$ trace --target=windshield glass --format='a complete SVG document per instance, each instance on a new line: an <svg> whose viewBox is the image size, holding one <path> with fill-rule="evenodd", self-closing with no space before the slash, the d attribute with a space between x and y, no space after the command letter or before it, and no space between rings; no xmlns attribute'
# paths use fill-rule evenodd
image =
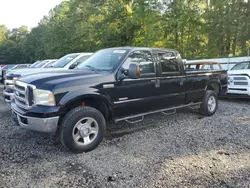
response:
<svg viewBox="0 0 250 188"><path fill-rule="evenodd" d="M8 65L8 70L12 69L15 65Z"/></svg>
<svg viewBox="0 0 250 188"><path fill-rule="evenodd" d="M80 55L77 54L70 54L72 55L67 55L61 58L55 63L51 66L57 68L62 68L64 67L74 59Z"/></svg>
<svg viewBox="0 0 250 188"><path fill-rule="evenodd" d="M48 61L43 61L41 62L34 67L36 68L40 68L45 65Z"/></svg>
<svg viewBox="0 0 250 188"><path fill-rule="evenodd" d="M244 62L242 63L237 64L230 70L239 70L246 69L250 69L250 62Z"/></svg>
<svg viewBox="0 0 250 188"><path fill-rule="evenodd" d="M128 50L118 49L105 49L97 52L82 63L76 68L81 69L91 69L99 71L110 71L119 65L119 62L125 57L128 52Z"/></svg>
<svg viewBox="0 0 250 188"><path fill-rule="evenodd" d="M42 61L38 61L34 63L29 67L33 68L41 62Z"/></svg>
<svg viewBox="0 0 250 188"><path fill-rule="evenodd" d="M52 61L50 62L46 65L43 67L46 68L51 67L56 61Z"/></svg>

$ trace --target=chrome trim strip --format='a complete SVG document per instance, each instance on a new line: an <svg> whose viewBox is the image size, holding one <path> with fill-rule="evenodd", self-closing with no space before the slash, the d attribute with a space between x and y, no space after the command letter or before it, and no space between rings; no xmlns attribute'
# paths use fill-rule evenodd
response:
<svg viewBox="0 0 250 188"><path fill-rule="evenodd" d="M18 89L15 87L15 90L20 93L24 95L26 94L25 91L26 90L22 90Z"/></svg>
<svg viewBox="0 0 250 188"><path fill-rule="evenodd" d="M5 85L8 84L14 84L14 81L12 80L5 80Z"/></svg>
<svg viewBox="0 0 250 188"><path fill-rule="evenodd" d="M19 81L16 81L16 85L26 88L27 86L27 84L23 82Z"/></svg>
<svg viewBox="0 0 250 188"><path fill-rule="evenodd" d="M26 110L29 110L31 107L26 106L19 102L17 101L19 100L15 100L15 102L17 106L22 108Z"/></svg>
<svg viewBox="0 0 250 188"><path fill-rule="evenodd" d="M186 78L186 76L184 75L180 75L182 76L170 76L162 77L164 76L158 77L155 78L159 79L168 79L181 78Z"/></svg>
<svg viewBox="0 0 250 188"><path fill-rule="evenodd" d="M6 88L10 89L14 89L14 85L5 85Z"/></svg>
<svg viewBox="0 0 250 188"><path fill-rule="evenodd" d="M6 103L11 103L12 101L13 100L4 99Z"/></svg>
<svg viewBox="0 0 250 188"><path fill-rule="evenodd" d="M103 88L114 88L114 84L105 84L104 83Z"/></svg>
<svg viewBox="0 0 250 188"><path fill-rule="evenodd" d="M24 98L20 97L15 94L14 97L20 101L25 102L27 105L27 100Z"/></svg>
<svg viewBox="0 0 250 188"><path fill-rule="evenodd" d="M148 100L150 99L154 100L156 98L164 98L178 96L186 94L184 93L186 92L183 92L179 93L175 93L163 95L159 95L151 97L140 98L134 99L128 99L124 100L126 99L119 101L115 101L114 104L126 103L127 102L132 102L144 100ZM123 99L122 97L121 99Z"/></svg>
<svg viewBox="0 0 250 188"><path fill-rule="evenodd" d="M3 95L6 96L10 96L10 97L14 96L14 93L10 93L5 91L3 91Z"/></svg>
<svg viewBox="0 0 250 188"><path fill-rule="evenodd" d="M114 104L118 104L128 102L132 102L137 101L144 100L144 98L140 98L138 99L133 99L127 100L115 101Z"/></svg>

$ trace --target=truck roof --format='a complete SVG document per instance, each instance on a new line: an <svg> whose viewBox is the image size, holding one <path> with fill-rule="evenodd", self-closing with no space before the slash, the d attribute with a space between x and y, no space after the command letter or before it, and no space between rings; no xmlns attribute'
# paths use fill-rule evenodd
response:
<svg viewBox="0 0 250 188"><path fill-rule="evenodd" d="M179 53L178 51L174 49L162 48L158 48L144 47L138 47L126 46L124 47L117 47L107 48L110 49L116 49L131 50L164 50L165 52L165 50L174 52Z"/></svg>

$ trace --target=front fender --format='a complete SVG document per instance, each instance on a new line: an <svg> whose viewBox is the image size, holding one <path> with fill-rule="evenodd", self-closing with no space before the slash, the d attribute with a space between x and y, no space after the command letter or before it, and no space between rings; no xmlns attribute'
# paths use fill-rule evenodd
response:
<svg viewBox="0 0 250 188"><path fill-rule="evenodd" d="M77 100L88 97L89 98L97 98L102 100L109 106L113 105L112 104L112 102L109 96L98 92L98 90L94 89L89 89L87 90L78 90L69 92L64 96L63 97L59 102L60 107L61 106L64 106L76 100Z"/></svg>

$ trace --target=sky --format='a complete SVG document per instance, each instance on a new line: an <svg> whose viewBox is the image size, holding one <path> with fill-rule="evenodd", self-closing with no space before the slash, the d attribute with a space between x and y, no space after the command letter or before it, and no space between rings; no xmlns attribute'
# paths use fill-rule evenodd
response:
<svg viewBox="0 0 250 188"><path fill-rule="evenodd" d="M0 0L0 25L5 25L10 29L16 28L25 25L29 27L27 28L31 28L37 26L39 22L43 17L44 15L48 15L49 11L61 2L63 1L61 0Z"/></svg>

